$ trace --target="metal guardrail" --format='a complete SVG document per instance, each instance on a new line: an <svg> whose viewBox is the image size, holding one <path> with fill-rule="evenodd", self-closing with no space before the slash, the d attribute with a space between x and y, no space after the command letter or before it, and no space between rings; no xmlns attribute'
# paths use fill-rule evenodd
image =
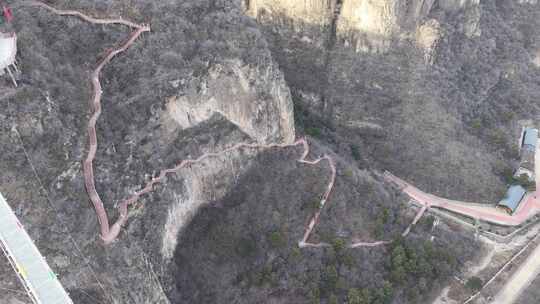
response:
<svg viewBox="0 0 540 304"><path fill-rule="evenodd" d="M13 211L0 192L0 248L6 256L33 302L37 304L74 304L54 273L48 265L45 259L41 254L30 237L21 224Z"/></svg>

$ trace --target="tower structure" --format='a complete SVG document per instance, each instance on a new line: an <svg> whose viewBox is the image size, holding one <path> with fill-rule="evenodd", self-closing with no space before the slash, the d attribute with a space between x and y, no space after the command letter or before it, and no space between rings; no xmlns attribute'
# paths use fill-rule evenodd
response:
<svg viewBox="0 0 540 304"><path fill-rule="evenodd" d="M1 22L0 31L0 75L7 73L10 77L14 85L17 86L17 83L13 72L18 72L18 68L16 64L17 46L17 36L15 32L11 27L11 23L13 19L13 15L11 11L8 6L4 3L0 1L0 5L2 6L2 13L0 17L0 24Z"/></svg>

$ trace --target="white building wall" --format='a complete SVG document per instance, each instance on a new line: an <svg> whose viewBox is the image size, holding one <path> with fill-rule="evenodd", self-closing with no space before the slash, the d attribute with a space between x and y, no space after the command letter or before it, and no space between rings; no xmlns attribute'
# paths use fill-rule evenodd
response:
<svg viewBox="0 0 540 304"><path fill-rule="evenodd" d="M15 63L16 56L17 52L17 37L15 33L0 33L0 71Z"/></svg>

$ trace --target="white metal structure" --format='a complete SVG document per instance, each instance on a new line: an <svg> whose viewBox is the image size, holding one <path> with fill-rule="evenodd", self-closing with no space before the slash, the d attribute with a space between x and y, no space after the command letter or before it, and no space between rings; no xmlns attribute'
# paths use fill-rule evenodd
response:
<svg viewBox="0 0 540 304"><path fill-rule="evenodd" d="M0 192L0 247L10 262L33 302L37 304L73 304L68 294L61 285L54 272L52 271L32 240L22 226L11 208Z"/></svg>
<svg viewBox="0 0 540 304"><path fill-rule="evenodd" d="M18 71L16 64L17 44L17 38L16 34L12 32L13 33L0 33L0 73L2 74L6 71L8 72L14 85L17 86L17 83L10 68L11 67Z"/></svg>

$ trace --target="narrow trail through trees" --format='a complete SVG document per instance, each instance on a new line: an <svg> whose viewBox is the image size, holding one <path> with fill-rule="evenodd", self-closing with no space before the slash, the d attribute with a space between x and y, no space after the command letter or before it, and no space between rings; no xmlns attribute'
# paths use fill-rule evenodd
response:
<svg viewBox="0 0 540 304"><path fill-rule="evenodd" d="M95 187L95 181L93 165L97 150L98 144L96 125L101 113L101 103L102 89L99 77L103 68L117 55L125 51L145 32L150 32L150 26L145 24L139 24L119 18L113 19L103 19L88 16L78 11L72 10L59 10L39 1L23 1L17 6L31 6L43 8L61 16L74 16L93 24L119 24L127 26L133 29L127 40L115 49L109 51L105 57L99 61L98 66L91 72L91 80L93 88L93 96L90 102L92 113L88 123L87 130L89 141L89 145L87 157L83 162L83 172L86 189L97 215L100 227L100 235L105 244L110 244L118 238L122 226L126 224L129 213L128 207L136 202L144 195L153 191L155 184L164 182L168 174L176 173L183 168L189 167L209 158L218 157L236 150L245 149L260 149L283 148L302 146L303 152L298 162L310 165L317 165L324 161L328 162L331 172L330 180L319 204L319 208L311 218L302 239L298 243L299 247L319 247L330 246L325 243L309 243L309 239L320 218L322 210L326 204L333 189L336 178L336 168L335 161L328 155L312 160L306 160L309 153L309 145L306 139L302 138L291 144L267 144L239 143L220 152L206 153L195 159L182 160L172 168L162 170L158 176L151 179L144 187L125 199L118 205L119 215L116 221L111 226L103 203ZM373 247L387 244L391 241L379 241L375 242L363 242L350 245L349 248L366 247ZM417 221L421 214L418 215L413 224ZM403 234L408 234L410 227Z"/></svg>

